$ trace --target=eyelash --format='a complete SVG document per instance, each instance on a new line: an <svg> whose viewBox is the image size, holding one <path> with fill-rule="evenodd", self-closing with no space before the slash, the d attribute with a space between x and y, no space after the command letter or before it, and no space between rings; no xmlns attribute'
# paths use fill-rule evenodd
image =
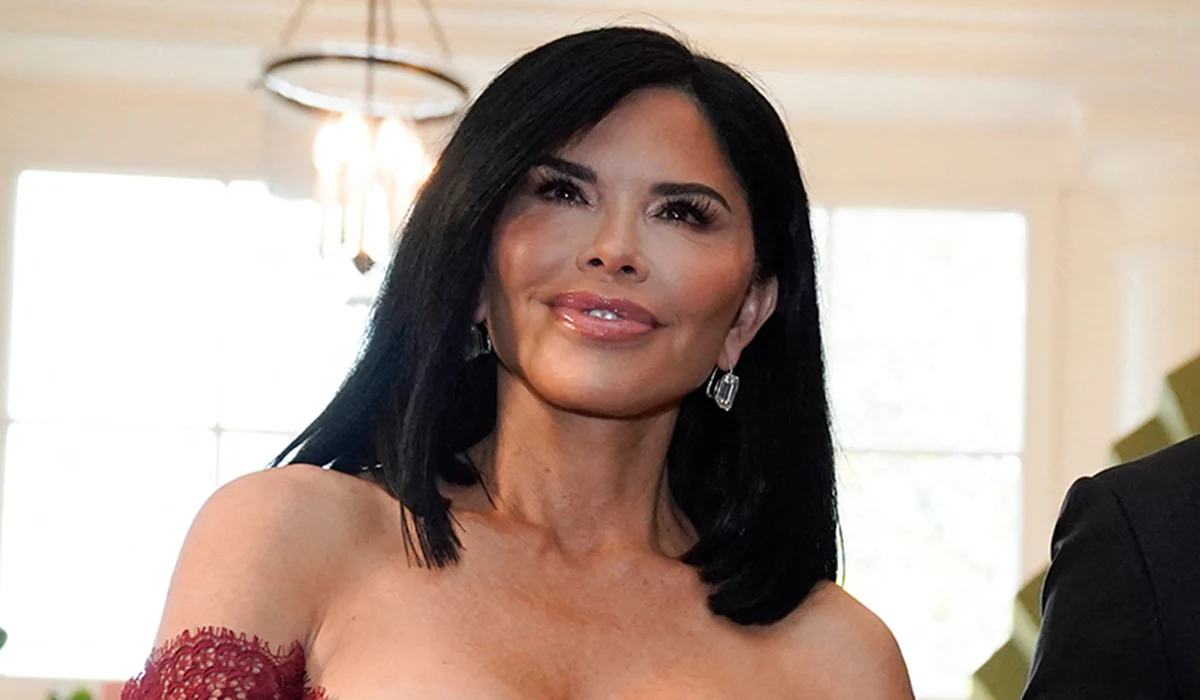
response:
<svg viewBox="0 0 1200 700"><path fill-rule="evenodd" d="M670 223L677 224L686 224L698 229L704 229L711 225L715 216L714 205L704 197L682 195L674 197L665 202L654 215ZM589 204L578 185L570 179L555 175L538 175L534 190L537 196L549 202L577 206ZM663 216L672 211L676 216ZM568 195L569 199L560 195Z"/></svg>
<svg viewBox="0 0 1200 700"><path fill-rule="evenodd" d="M662 205L656 214L661 218L665 212L672 211L681 213L683 218L668 218L664 220L674 223L684 223L700 229L704 229L711 225L715 216L714 206L707 198L685 195L672 198Z"/></svg>
<svg viewBox="0 0 1200 700"><path fill-rule="evenodd" d="M565 177L549 175L538 175L534 193L539 197L548 201L573 205L585 205L589 203L576 183ZM571 194L575 199L565 199L558 194Z"/></svg>

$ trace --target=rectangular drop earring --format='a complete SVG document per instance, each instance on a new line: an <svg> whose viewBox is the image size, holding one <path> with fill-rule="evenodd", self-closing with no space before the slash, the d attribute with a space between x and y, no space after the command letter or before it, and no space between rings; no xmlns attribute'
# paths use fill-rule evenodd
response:
<svg viewBox="0 0 1200 700"><path fill-rule="evenodd" d="M709 379L706 389L706 396L714 401L718 407L725 411L730 411L734 402L740 383L739 377L733 373L733 368L718 377L720 367L715 367Z"/></svg>

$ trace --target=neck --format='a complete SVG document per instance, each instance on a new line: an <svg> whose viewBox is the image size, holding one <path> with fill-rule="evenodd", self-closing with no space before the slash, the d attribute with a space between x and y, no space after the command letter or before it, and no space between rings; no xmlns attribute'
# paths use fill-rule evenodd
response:
<svg viewBox="0 0 1200 700"><path fill-rule="evenodd" d="M683 553L690 543L690 531L672 501L666 479L666 457L678 412L677 407L637 418L610 418L581 415L550 406L520 381L503 375L500 380L496 430L471 451L493 500L496 515L537 529L549 544L570 557L617 550L647 550L672 557Z"/></svg>

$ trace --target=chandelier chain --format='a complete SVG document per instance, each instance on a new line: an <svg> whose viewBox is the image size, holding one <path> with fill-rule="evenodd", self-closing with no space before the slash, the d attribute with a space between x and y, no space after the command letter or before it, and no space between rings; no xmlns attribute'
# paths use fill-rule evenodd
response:
<svg viewBox="0 0 1200 700"><path fill-rule="evenodd" d="M396 35L392 4L391 0L384 0L383 6L384 10L384 23L386 35L387 47L395 47L396 43Z"/></svg>
<svg viewBox="0 0 1200 700"><path fill-rule="evenodd" d="M279 45L280 48L286 48L291 42L315 0L302 0L289 18L281 34Z"/></svg>
<svg viewBox="0 0 1200 700"><path fill-rule="evenodd" d="M432 0L421 0L421 4L425 11L432 31L445 59L449 61L452 57L450 46L443 27L438 18L435 12L432 4Z"/></svg>
<svg viewBox="0 0 1200 700"><path fill-rule="evenodd" d="M445 30L436 13L431 0L419 0L423 9L435 40L444 59L448 60L452 59L452 52ZM289 47L316 0L301 0L285 25L278 43L279 48ZM392 0L382 0L382 11L384 15L383 29L385 33L385 46L395 47L397 39ZM375 48L377 36L376 0L370 0L368 4L368 47Z"/></svg>
<svg viewBox="0 0 1200 700"><path fill-rule="evenodd" d="M376 14L377 0L368 0L366 30L367 36L366 43L367 49L366 62L364 100L364 112L369 113L373 111L374 102L376 57L377 19Z"/></svg>

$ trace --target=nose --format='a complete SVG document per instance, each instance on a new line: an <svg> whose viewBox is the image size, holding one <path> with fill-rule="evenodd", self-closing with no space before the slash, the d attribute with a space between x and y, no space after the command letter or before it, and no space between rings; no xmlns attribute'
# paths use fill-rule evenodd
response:
<svg viewBox="0 0 1200 700"><path fill-rule="evenodd" d="M646 280L648 268L641 246L641 231L635 216L617 210L604 215L595 235L579 253L576 265L587 274L599 273L612 280L639 282Z"/></svg>

